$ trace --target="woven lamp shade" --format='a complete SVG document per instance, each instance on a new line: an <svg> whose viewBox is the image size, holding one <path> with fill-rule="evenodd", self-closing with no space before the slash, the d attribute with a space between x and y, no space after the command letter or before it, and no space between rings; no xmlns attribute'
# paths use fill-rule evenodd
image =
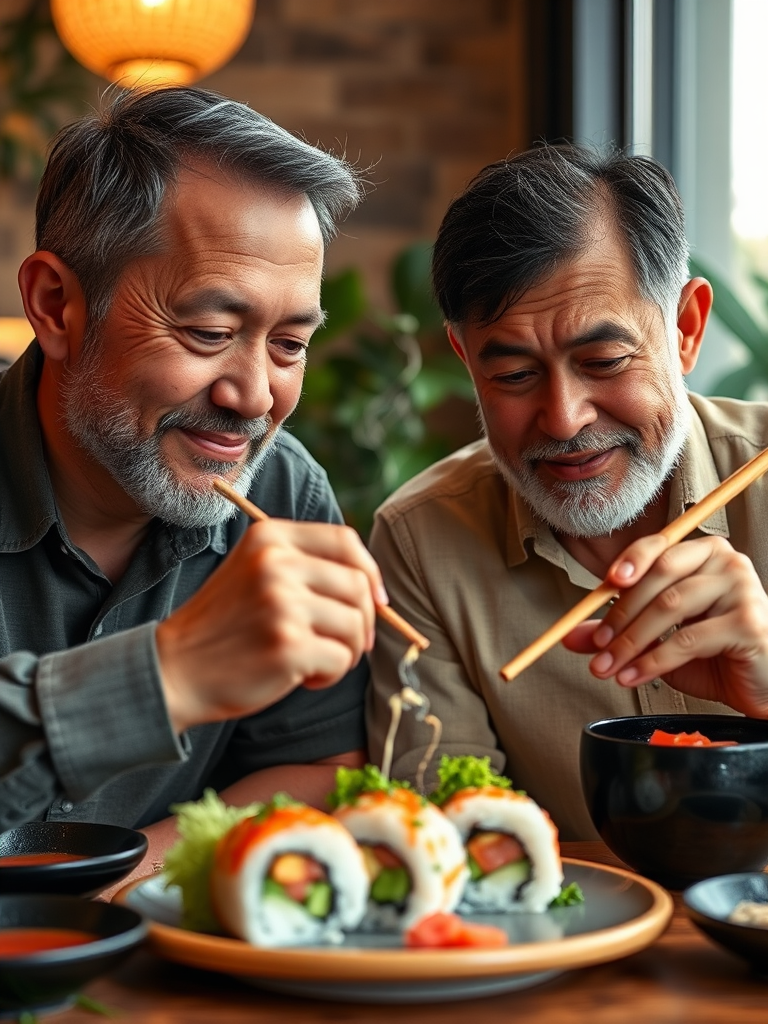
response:
<svg viewBox="0 0 768 1024"><path fill-rule="evenodd" d="M257 0L51 0L51 12L56 29L63 44L82 65L100 75L127 87L157 87L165 85L187 85L219 68L235 54L245 40L253 20Z"/></svg>

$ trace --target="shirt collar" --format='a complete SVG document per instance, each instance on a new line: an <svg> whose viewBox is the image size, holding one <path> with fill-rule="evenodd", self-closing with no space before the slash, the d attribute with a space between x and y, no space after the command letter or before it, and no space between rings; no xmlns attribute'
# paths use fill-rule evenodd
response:
<svg viewBox="0 0 768 1024"><path fill-rule="evenodd" d="M37 342L33 341L21 356L5 371L0 382L0 504L3 511L0 520L0 551L8 553L26 550L34 546L58 520L58 513L44 458L42 440L36 405L37 385L44 358Z"/></svg>
<svg viewBox="0 0 768 1024"><path fill-rule="evenodd" d="M680 464L672 479L668 521L675 519L689 507L701 500L721 482L703 423L696 409L691 405L691 424L689 434ZM699 533L729 537L729 530L726 506L717 511L698 528Z"/></svg>
<svg viewBox="0 0 768 1024"><path fill-rule="evenodd" d="M545 522L535 515L517 492L509 489L507 540L507 566L512 568L526 561L532 548L553 564L567 570L574 582L584 586L594 586L596 578L572 559L558 542ZM679 464L672 477L671 484L668 522L678 517L689 507L699 501L720 483L715 463L703 423L695 408L691 404L691 422L688 435ZM728 537L729 531L726 509L720 508L698 528L701 533Z"/></svg>

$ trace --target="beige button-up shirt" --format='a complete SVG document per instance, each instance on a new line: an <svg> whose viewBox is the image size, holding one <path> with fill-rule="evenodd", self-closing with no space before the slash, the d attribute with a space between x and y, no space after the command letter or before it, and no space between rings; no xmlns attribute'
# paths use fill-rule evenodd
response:
<svg viewBox="0 0 768 1024"><path fill-rule="evenodd" d="M606 717L672 713L733 713L732 708L682 695L659 680L631 690L591 676L587 658L557 646L509 684L502 680L498 670L600 582L571 556L497 473L487 444L482 440L460 450L405 484L379 508L370 546L382 570L393 607L429 638L432 644L415 664L421 685L444 728L438 754L490 756L494 765L548 810L565 841L597 838L580 790L579 745L583 724ZM669 517L675 518L768 444L768 404L689 396L695 413L682 461L673 478ZM707 521L698 532L727 537L735 549L749 554L764 585L768 579L768 481L764 476ZM379 764L390 719L388 698L399 685L397 667L405 649L402 636L382 625L372 657L372 684L367 705L371 755ZM432 730L407 711L397 732L392 776L413 779Z"/></svg>

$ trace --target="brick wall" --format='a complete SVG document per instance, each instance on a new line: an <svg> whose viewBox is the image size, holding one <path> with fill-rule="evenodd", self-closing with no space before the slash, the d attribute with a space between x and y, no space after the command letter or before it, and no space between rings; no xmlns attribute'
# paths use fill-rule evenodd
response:
<svg viewBox="0 0 768 1024"><path fill-rule="evenodd" d="M331 272L353 264L363 269L374 301L387 305L387 270L393 255L412 240L432 238L447 203L473 173L488 162L527 142L526 121L524 22L527 0L259 0L253 29L242 50L230 64L201 83L247 103L313 142L320 142L371 168L369 177L375 188L332 246L327 263ZM0 316L22 314L16 283L17 264L31 251L33 232L33 200L30 190L6 184L0 186ZM92 103L104 83L94 79Z"/></svg>
<svg viewBox="0 0 768 1024"><path fill-rule="evenodd" d="M393 254L413 239L432 238L448 202L479 167L526 143L525 107L524 20L526 0L259 0L253 32L235 61L207 80L210 86L245 101L288 128L371 167L369 178L375 186L364 204L348 222L329 254L329 270L353 264L363 267L374 298L387 301L386 271Z"/></svg>

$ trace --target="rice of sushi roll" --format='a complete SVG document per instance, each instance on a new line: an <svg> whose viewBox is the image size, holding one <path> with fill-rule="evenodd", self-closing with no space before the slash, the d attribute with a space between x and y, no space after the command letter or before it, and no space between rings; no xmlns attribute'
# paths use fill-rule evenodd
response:
<svg viewBox="0 0 768 1024"><path fill-rule="evenodd" d="M332 799L334 815L355 838L360 846L370 878L370 890L367 910L360 927L364 930L404 931L427 914L452 911L456 908L469 875L464 847L456 828L436 807L404 784L385 779L373 765L361 770L339 769L337 776L337 789Z"/></svg>
<svg viewBox="0 0 768 1024"><path fill-rule="evenodd" d="M355 930L364 913L368 894L368 877L361 852L349 832L328 814L299 803L278 801L268 805L257 815L244 819L228 831L217 843L210 878L212 906L219 921L230 933L255 945L272 947L342 941L344 930Z"/></svg>
<svg viewBox="0 0 768 1024"><path fill-rule="evenodd" d="M512 789L509 780L492 773L488 758L443 758L438 772L442 786L431 796L458 830L466 847L470 876L459 907L461 912L504 912L515 911L544 912L561 893L563 878L557 830L548 815L528 796Z"/></svg>

